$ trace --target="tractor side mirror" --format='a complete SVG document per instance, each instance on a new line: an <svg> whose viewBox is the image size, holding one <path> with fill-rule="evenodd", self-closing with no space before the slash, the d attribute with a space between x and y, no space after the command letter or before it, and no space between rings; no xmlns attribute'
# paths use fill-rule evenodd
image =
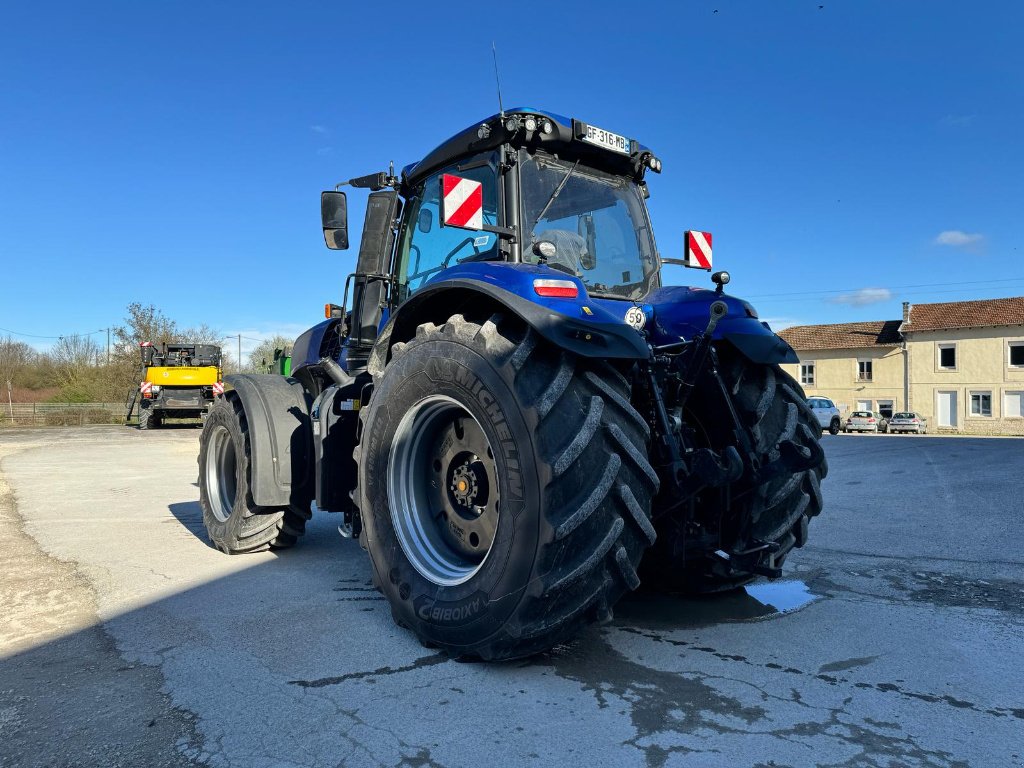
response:
<svg viewBox="0 0 1024 768"><path fill-rule="evenodd" d="M343 250L349 248L347 222L347 200L344 192L334 191L323 191L321 195L321 213L323 233L327 247L333 250Z"/></svg>

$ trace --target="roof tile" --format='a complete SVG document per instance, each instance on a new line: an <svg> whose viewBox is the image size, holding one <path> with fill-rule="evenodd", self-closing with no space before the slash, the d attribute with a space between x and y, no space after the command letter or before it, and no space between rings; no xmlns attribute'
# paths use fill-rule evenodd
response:
<svg viewBox="0 0 1024 768"><path fill-rule="evenodd" d="M906 331L944 330L962 328L1013 325L1024 325L1024 296L998 299L921 304L915 304L911 306L909 322L903 325Z"/></svg>
<svg viewBox="0 0 1024 768"><path fill-rule="evenodd" d="M778 334L795 349L802 350L840 349L882 346L898 346L901 342L899 331L900 321L896 320L818 325L796 326L782 331Z"/></svg>

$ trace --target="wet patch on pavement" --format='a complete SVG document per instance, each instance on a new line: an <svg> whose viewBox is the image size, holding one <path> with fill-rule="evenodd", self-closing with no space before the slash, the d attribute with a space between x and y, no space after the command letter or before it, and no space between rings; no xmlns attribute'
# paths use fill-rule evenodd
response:
<svg viewBox="0 0 1024 768"><path fill-rule="evenodd" d="M615 608L615 626L638 627L661 630L705 627L717 624L765 620L801 610L822 596L814 593L805 581L788 579L771 582L760 582L730 592L701 596L687 596L641 592L624 598Z"/></svg>

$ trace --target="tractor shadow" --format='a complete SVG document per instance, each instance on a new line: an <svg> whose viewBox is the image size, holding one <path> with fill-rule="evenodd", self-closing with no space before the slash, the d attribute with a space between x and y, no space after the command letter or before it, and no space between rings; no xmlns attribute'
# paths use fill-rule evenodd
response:
<svg viewBox="0 0 1024 768"><path fill-rule="evenodd" d="M207 546L211 546L207 535L199 502L195 501L178 502L169 504L168 509L171 514L184 528Z"/></svg>

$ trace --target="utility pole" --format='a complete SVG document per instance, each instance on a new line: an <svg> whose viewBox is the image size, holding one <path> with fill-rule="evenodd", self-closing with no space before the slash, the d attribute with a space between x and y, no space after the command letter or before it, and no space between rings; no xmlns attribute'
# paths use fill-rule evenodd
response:
<svg viewBox="0 0 1024 768"><path fill-rule="evenodd" d="M109 367L110 361L110 356L111 328L109 327L106 329L107 333L107 349L106 362Z"/></svg>
<svg viewBox="0 0 1024 768"><path fill-rule="evenodd" d="M241 334L238 334L238 354L237 367L238 373L242 373L242 366L241 359L242 361L241 352Z"/></svg>
<svg viewBox="0 0 1024 768"><path fill-rule="evenodd" d="M8 397L9 403L10 415L13 423L14 416L12 400L12 382L8 379L6 383L7 385Z"/></svg>

